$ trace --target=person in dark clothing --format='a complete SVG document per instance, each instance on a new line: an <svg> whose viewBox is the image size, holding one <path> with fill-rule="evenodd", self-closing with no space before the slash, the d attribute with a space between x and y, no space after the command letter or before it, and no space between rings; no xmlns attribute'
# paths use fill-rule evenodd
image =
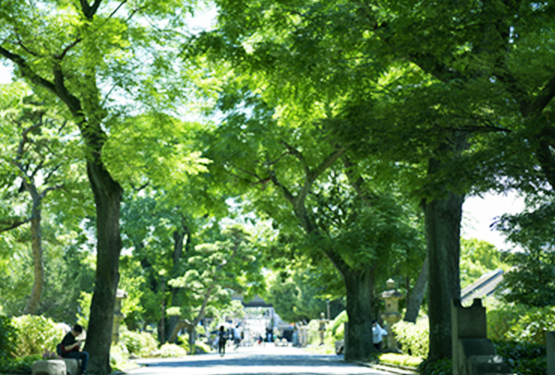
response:
<svg viewBox="0 0 555 375"><path fill-rule="evenodd" d="M62 357L69 358L73 358L81 361L81 373L86 375L86 370L89 357L88 352L81 352L80 350L81 340L77 340L77 337L81 335L83 331L83 327L77 324L76 324L71 331L66 334L62 341Z"/></svg>
<svg viewBox="0 0 555 375"><path fill-rule="evenodd" d="M218 345L218 350L219 354L223 357L225 353L226 339L227 333L225 330L223 325L221 325L219 330L218 337L219 338Z"/></svg>

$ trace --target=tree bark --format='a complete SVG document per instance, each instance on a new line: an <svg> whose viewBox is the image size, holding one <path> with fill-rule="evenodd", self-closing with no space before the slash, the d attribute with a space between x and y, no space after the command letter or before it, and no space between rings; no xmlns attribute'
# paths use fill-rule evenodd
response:
<svg viewBox="0 0 555 375"><path fill-rule="evenodd" d="M187 226L183 225L182 227L174 231L173 235L174 243L174 247L172 259L173 259L172 273L172 277L177 277L179 270L179 260L182 258L185 247L185 236L190 237L190 234L188 230ZM168 332L173 333L175 328L179 321L179 316L170 316L168 319ZM171 306L178 306L177 295L179 288L171 287ZM169 340L170 338L163 337L169 341L167 342L176 342Z"/></svg>
<svg viewBox="0 0 555 375"><path fill-rule="evenodd" d="M374 283L374 275L373 271L351 271L343 274L346 288L347 302L346 308L349 322L347 329L348 331L346 336L348 341L346 344L345 360L349 361L362 360L366 360L375 349L372 343L372 308L371 300Z"/></svg>
<svg viewBox="0 0 555 375"><path fill-rule="evenodd" d="M404 321L415 323L417 319L421 305L423 301L425 293L427 289L428 283L428 273L429 269L428 264L428 256L427 254L424 261L420 272L416 282L407 299L407 307L404 319Z"/></svg>
<svg viewBox="0 0 555 375"><path fill-rule="evenodd" d="M24 310L24 314L35 314L38 308L41 298L44 285L44 277L45 279L43 252L41 229L41 207L40 209L41 200L34 186L31 186L33 192L30 191L33 198L33 204L31 224L31 230L32 248L34 267L34 280L31 294Z"/></svg>
<svg viewBox="0 0 555 375"><path fill-rule="evenodd" d="M432 362L444 358L451 358L452 354L451 327L451 308L452 298L460 298L460 272L459 268L460 252L460 227L464 197L449 192L447 197L442 199L435 199L425 204L424 210L425 216L425 227L429 266L428 310L430 329L430 338L428 360Z"/></svg>
<svg viewBox="0 0 555 375"><path fill-rule="evenodd" d="M114 181L98 157L87 162L87 172L93 192L96 205L97 225L97 253L95 286L91 306L88 330L89 334L84 350L88 351L90 356L89 372L95 374L107 374L111 373L110 360L110 348L112 340L112 330L117 287L119 280L119 258L122 247L119 224L122 189L118 182Z"/></svg>

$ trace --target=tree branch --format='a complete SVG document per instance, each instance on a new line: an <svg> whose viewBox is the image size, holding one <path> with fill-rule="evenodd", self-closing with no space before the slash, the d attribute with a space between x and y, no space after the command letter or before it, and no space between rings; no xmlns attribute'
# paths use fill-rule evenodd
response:
<svg viewBox="0 0 555 375"><path fill-rule="evenodd" d="M97 11L102 1L103 0L95 0L92 6L90 5L89 4L87 0L81 0L80 2L83 13L87 19L91 20L93 18Z"/></svg>
<svg viewBox="0 0 555 375"><path fill-rule="evenodd" d="M61 60L65 59L64 58L71 49L75 47L78 43L82 41L82 38L77 38L74 42L70 44L63 50L61 54L56 56L57 59Z"/></svg>
<svg viewBox="0 0 555 375"><path fill-rule="evenodd" d="M7 223L3 220L0 220L0 225L3 225L8 224L8 226L6 227L0 227L0 233L14 229L29 222L33 220L33 217L32 217L25 219L20 221L20 220L15 221L13 222Z"/></svg>
<svg viewBox="0 0 555 375"><path fill-rule="evenodd" d="M31 82L48 90L57 95L55 85L51 82L41 77L33 71L28 65L24 58L19 55L13 53L0 46L0 55L1 55L13 62L19 67L23 76L28 78Z"/></svg>
<svg viewBox="0 0 555 375"><path fill-rule="evenodd" d="M377 195L365 189L365 185L364 180L361 175L355 172L355 164L351 161L349 157L345 155L343 161L346 173L350 183L364 203L368 206L372 206L375 199L377 199Z"/></svg>
<svg viewBox="0 0 555 375"><path fill-rule="evenodd" d="M523 114L525 117L532 115L539 114L551 101L555 96L555 75L544 87L539 94L532 103L528 106Z"/></svg>

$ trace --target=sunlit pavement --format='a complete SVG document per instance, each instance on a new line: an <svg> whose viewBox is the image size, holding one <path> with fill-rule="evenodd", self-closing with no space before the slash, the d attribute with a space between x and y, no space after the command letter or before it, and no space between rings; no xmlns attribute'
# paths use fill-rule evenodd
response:
<svg viewBox="0 0 555 375"><path fill-rule="evenodd" d="M323 375L379 375L388 373L344 362L342 356L309 354L302 349L289 347L276 347L271 344L264 347L260 346L240 348L236 351L230 350L222 357L216 353L205 354L174 359L148 359L136 361L144 367L126 372L133 375L155 375L169 374L198 375L236 375L251 374L270 375L274 374Z"/></svg>

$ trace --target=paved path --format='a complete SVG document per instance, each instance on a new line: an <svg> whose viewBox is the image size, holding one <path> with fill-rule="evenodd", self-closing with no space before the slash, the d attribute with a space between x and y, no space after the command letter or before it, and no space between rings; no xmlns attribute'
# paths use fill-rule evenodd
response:
<svg viewBox="0 0 555 375"><path fill-rule="evenodd" d="M145 367L126 372L131 375L243 375L247 374L270 375L280 374L301 375L373 375L392 374L344 362L342 356L330 355L320 355L310 354L300 348L284 347L276 347L269 345L265 347L240 348L236 351L229 351L223 358L214 353L183 357L178 359L145 359L137 362Z"/></svg>

